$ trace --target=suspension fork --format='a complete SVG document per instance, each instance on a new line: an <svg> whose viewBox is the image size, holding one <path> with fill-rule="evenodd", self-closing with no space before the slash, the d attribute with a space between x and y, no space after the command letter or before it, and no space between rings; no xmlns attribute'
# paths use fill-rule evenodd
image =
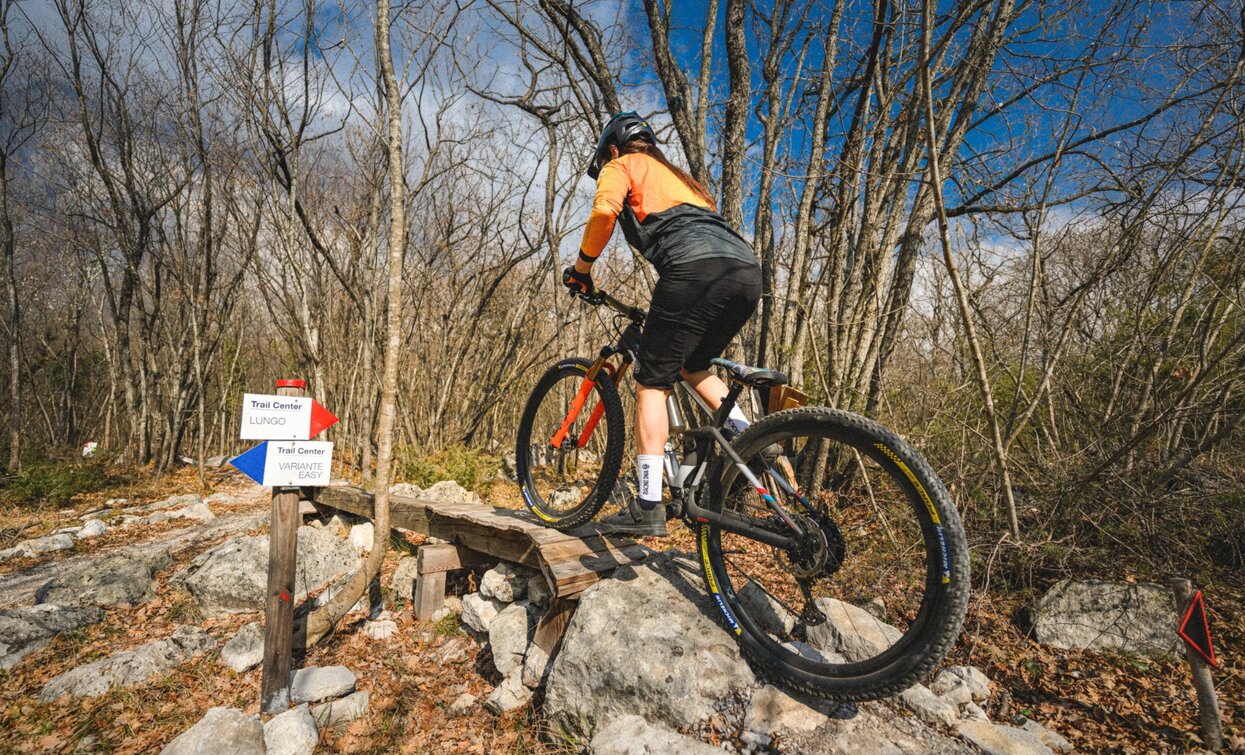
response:
<svg viewBox="0 0 1245 755"><path fill-rule="evenodd" d="M584 405L595 386L598 374L603 369L612 376L618 371L603 354L589 368L578 391L575 396L561 425L549 441L553 448L560 448L574 422L579 415ZM598 401L585 427L581 438L577 439L577 447L582 448L590 437L604 410L602 402Z"/></svg>

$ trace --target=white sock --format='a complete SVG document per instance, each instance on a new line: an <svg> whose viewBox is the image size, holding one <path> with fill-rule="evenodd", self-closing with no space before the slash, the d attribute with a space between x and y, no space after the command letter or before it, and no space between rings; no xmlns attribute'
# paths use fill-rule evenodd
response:
<svg viewBox="0 0 1245 755"><path fill-rule="evenodd" d="M663 464L663 456L656 454L637 454L638 498L643 501L656 502L662 500Z"/></svg>
<svg viewBox="0 0 1245 755"><path fill-rule="evenodd" d="M734 405L729 413L725 426L737 435L741 433L749 427L751 424L738 405Z"/></svg>

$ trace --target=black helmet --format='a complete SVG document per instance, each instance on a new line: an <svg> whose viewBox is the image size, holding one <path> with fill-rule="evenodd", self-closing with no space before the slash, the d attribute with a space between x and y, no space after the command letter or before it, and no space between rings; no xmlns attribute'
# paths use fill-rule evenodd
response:
<svg viewBox="0 0 1245 755"><path fill-rule="evenodd" d="M634 139L642 139L651 144L656 144L655 134L644 119L634 112L623 112L615 115L608 121L600 137L594 154L587 171L587 176L595 180L609 155L608 146L613 145L621 146Z"/></svg>

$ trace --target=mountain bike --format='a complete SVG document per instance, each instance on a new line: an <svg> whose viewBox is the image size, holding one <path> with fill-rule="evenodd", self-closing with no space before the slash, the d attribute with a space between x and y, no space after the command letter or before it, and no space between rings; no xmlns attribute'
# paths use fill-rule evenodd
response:
<svg viewBox="0 0 1245 755"><path fill-rule="evenodd" d="M707 590L752 666L778 682L821 698L863 700L893 695L915 684L943 659L960 631L969 597L969 568L966 544L958 513L941 482L926 461L900 437L867 418L832 408L799 406L769 413L732 439L725 430L728 413L748 390L760 394L767 406L788 387L786 375L717 358L712 363L726 373L729 390L716 412L686 383L679 383L668 402L672 443L667 446L665 472L669 490L668 520L680 519L693 530ZM626 444L625 422L617 386L634 361L646 312L600 291L575 295L589 304L613 309L616 340L602 348L596 360L573 358L558 362L541 377L525 406L518 434L516 469L525 505L545 524L565 531L590 522L615 492ZM707 420L701 425L684 420L694 414Z"/></svg>

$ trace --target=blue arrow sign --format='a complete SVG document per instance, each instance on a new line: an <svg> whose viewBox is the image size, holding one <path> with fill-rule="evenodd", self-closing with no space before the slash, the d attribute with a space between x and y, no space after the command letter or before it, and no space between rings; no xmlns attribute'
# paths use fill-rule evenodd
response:
<svg viewBox="0 0 1245 755"><path fill-rule="evenodd" d="M268 440L229 461L233 466L261 485L264 485L264 472L267 455Z"/></svg>
<svg viewBox="0 0 1245 755"><path fill-rule="evenodd" d="M259 484L266 486L320 486L327 485L331 477L333 443L318 441L265 441L230 461L233 466Z"/></svg>

